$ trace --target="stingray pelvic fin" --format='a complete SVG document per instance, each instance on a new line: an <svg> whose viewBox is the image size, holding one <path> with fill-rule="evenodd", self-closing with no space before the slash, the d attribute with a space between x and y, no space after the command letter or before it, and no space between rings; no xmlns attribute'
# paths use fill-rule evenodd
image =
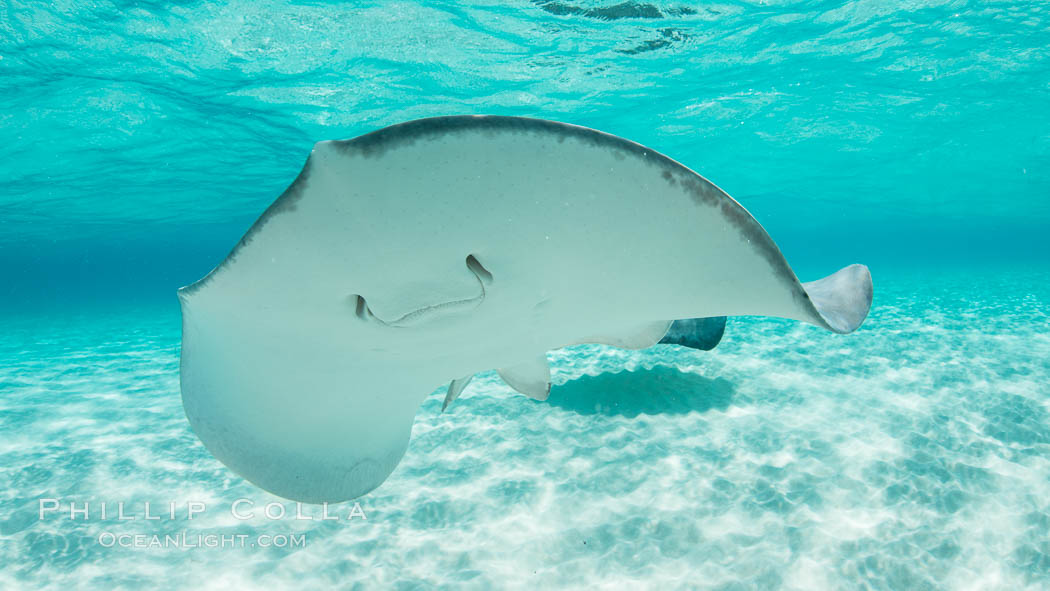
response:
<svg viewBox="0 0 1050 591"><path fill-rule="evenodd" d="M461 378L452 380L449 385L447 391L442 407L442 413L450 406L452 402L456 400L473 378L473 374Z"/></svg>
<svg viewBox="0 0 1050 591"><path fill-rule="evenodd" d="M717 317L695 318L674 321L670 328L659 342L663 344L674 344L705 351L712 350L720 341L724 334L727 319L724 315Z"/></svg>
<svg viewBox="0 0 1050 591"><path fill-rule="evenodd" d="M501 368L497 371L506 384L515 390L535 400L543 401L548 398L551 387L551 377L549 365L545 353L526 362L507 368Z"/></svg>

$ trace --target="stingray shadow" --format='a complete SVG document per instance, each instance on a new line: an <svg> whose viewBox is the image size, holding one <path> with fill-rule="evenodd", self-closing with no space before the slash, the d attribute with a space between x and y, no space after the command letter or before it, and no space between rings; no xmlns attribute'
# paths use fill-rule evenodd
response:
<svg viewBox="0 0 1050 591"><path fill-rule="evenodd" d="M658 365L651 368L642 368L614 373L604 373L594 376L586 375L553 387L547 402L551 405L585 415L594 414L621 416L632 418L642 414L683 414L694 411L702 413L714 409L725 411L730 405L735 389L731 382L723 378L709 378L665 365Z"/></svg>

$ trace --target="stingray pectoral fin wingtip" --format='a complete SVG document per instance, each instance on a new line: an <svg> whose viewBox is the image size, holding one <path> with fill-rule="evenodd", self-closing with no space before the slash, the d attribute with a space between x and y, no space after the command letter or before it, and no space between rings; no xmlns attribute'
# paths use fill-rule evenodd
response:
<svg viewBox="0 0 1050 591"><path fill-rule="evenodd" d="M837 333L846 334L853 332L861 325L867 316L873 300L873 286L870 271L865 265L853 264L821 279L801 284L815 312L827 328Z"/></svg>

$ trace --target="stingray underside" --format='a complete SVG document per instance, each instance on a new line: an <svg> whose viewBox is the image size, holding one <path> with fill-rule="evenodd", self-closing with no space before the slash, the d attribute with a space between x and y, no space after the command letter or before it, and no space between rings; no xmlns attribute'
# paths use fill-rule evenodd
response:
<svg viewBox="0 0 1050 591"><path fill-rule="evenodd" d="M673 320L764 314L799 320L839 333L851 332L863 321L871 302L871 279L865 266L855 264L817 282L800 283L769 236L742 206L701 176L657 152L614 136L562 123L510 117L445 117L398 124L351 140L317 144L296 181L259 218L225 260L205 278L180 290L184 331L180 375L184 407L193 429L216 458L255 484L278 495L306 502L341 501L362 495L383 483L404 455L417 409L434 389L447 384L446 405L456 399L476 372L495 369L516 389L541 400L551 391L545 352L582 341L639 349L665 339L702 349L716 344L725 322L708 320L675 336Z"/></svg>

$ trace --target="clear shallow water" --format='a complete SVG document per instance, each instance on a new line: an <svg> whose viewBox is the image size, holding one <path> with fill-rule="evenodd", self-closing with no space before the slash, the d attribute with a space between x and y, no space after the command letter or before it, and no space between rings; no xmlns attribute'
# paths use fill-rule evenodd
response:
<svg viewBox="0 0 1050 591"><path fill-rule="evenodd" d="M729 2L704 4L591 2L230 2L0 2L0 588L139 588L154 580L206 588L423 587L462 581L477 587L542 588L552 586L755 589L1038 589L1050 586L1050 410L1047 406L1050 221L1050 5L1044 2ZM558 385L543 405L513 394L492 375L480 376L445 415L435 394L421 408L407 456L388 482L361 501L368 521L234 520L229 504L246 497L259 507L276 500L242 481L211 458L187 427L178 396L179 317L173 291L208 272L298 171L314 141L350 137L413 117L466 113L528 115L587 125L644 143L696 169L735 196L764 224L803 279L813 279L851 262L869 263L875 276L875 305L866 326L849 338L770 319L732 319L724 342L710 354L660 347L639 353L584 346L549 354ZM101 547L97 536L104 533L307 534L306 548L138 549ZM38 500L180 503L178 520L124 522L68 519L36 516ZM187 500L205 502L209 510L191 522L184 519Z"/></svg>
<svg viewBox="0 0 1050 591"><path fill-rule="evenodd" d="M719 348L707 354L662 345L640 353L585 345L550 354L556 383L546 404L515 395L492 374L479 376L445 415L440 413L443 391L429 397L419 413L407 455L387 483L360 501L367 521L233 520L228 509L237 498L250 498L259 514L273 498L235 477L207 453L186 426L177 394L178 311L136 309L57 320L35 316L3 320L0 354L15 361L2 367L0 478L4 480L0 588L141 587L161 576L167 585L207 588L357 588L409 588L462 582L477 587L536 589L554 586L750 589L1041 589L1050 584L1050 412L1047 408L1050 296L1050 270L973 274L882 275L875 312L861 331L847 338L778 319L733 319ZM306 534L307 546L295 549L102 549L96 541L101 533ZM109 521L72 521L55 513L37 520L39 497L83 501L126 500L139 521ZM205 501L209 511L188 522L181 504L176 521L144 522L141 501L165 507L172 499Z"/></svg>
<svg viewBox="0 0 1050 591"><path fill-rule="evenodd" d="M62 298L70 289L105 300L109 284L148 286L150 293L194 281L214 265L272 199L291 182L315 141L349 137L415 117L470 113L536 116L594 127L649 145L699 171L744 203L766 226L791 259L825 259L829 267L859 260L940 264L945 260L1033 258L1050 249L1050 172L1050 4L1043 2L734 1L713 3L517 2L26 2L6 0L0 6L0 265L12 269L0 295L15 301Z"/></svg>

